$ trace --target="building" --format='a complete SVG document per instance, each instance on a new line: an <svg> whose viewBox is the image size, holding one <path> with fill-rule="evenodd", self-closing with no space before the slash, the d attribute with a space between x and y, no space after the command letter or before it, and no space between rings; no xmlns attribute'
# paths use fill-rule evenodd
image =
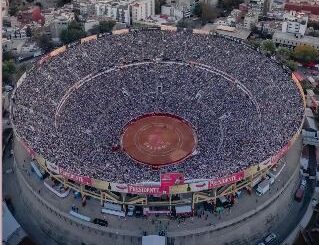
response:
<svg viewBox="0 0 319 245"><path fill-rule="evenodd" d="M132 22L144 20L151 16L155 15L155 0L137 0L131 4Z"/></svg>
<svg viewBox="0 0 319 245"><path fill-rule="evenodd" d="M306 32L308 20L308 16L304 14L300 13L296 13L295 11L291 11L290 13L285 13L283 17L282 30L283 33L291 33L296 35L297 36L304 36L305 32Z"/></svg>
<svg viewBox="0 0 319 245"><path fill-rule="evenodd" d="M272 4L272 0L250 0L249 5L249 12L250 12L259 16L264 16L271 10Z"/></svg>
<svg viewBox="0 0 319 245"><path fill-rule="evenodd" d="M124 23L127 25L131 25L130 7L129 2L123 1L101 1L95 4L95 13L97 17L107 17L117 21L117 22ZM154 7L154 12L155 10L155 5Z"/></svg>
<svg viewBox="0 0 319 245"><path fill-rule="evenodd" d="M26 28L26 27L21 28L15 27L4 27L2 30L2 36L3 36L10 40L21 39L27 39Z"/></svg>
<svg viewBox="0 0 319 245"><path fill-rule="evenodd" d="M306 12L308 12L315 15L319 15L319 2L315 3L314 1L311 3L304 1L292 1L290 0L288 4L287 2L284 7L284 10L289 11Z"/></svg>
<svg viewBox="0 0 319 245"><path fill-rule="evenodd" d="M67 29L69 23L74 20L74 16L64 15L65 14L58 16L52 20L52 21L50 24L50 31L52 39L54 39L57 41L59 40L60 32L61 34L62 30Z"/></svg>
<svg viewBox="0 0 319 245"><path fill-rule="evenodd" d="M294 47L300 45L309 45L319 50L319 38L310 36L297 37L293 34L289 33L278 32L275 32L272 39L276 44L278 44L289 47Z"/></svg>
<svg viewBox="0 0 319 245"><path fill-rule="evenodd" d="M258 23L258 16L252 13L249 13L245 16L244 21L244 28L249 30Z"/></svg>

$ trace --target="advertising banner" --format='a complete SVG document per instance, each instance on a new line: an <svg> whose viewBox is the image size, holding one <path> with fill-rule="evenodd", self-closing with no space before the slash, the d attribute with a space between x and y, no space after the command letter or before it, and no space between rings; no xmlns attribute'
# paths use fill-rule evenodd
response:
<svg viewBox="0 0 319 245"><path fill-rule="evenodd" d="M21 139L21 143L24 148L31 157L34 157L36 153L22 140Z"/></svg>
<svg viewBox="0 0 319 245"><path fill-rule="evenodd" d="M82 176L78 175L68 172L61 168L59 168L60 174L61 175L65 178L69 179L81 184L86 185L90 185L90 186L92 185L92 181L91 178L90 178L86 176Z"/></svg>
<svg viewBox="0 0 319 245"><path fill-rule="evenodd" d="M91 41L92 40L96 40L97 39L97 35L92 35L81 39L81 44L87 42Z"/></svg>
<svg viewBox="0 0 319 245"><path fill-rule="evenodd" d="M116 30L112 31L113 36L114 35L125 34L129 33L129 29L122 29L120 30Z"/></svg>
<svg viewBox="0 0 319 245"><path fill-rule="evenodd" d="M203 34L207 35L211 33L210 32L205 30L197 29L193 29L193 33L196 34Z"/></svg>
<svg viewBox="0 0 319 245"><path fill-rule="evenodd" d="M192 192L196 192L199 191L206 190L210 187L207 186L209 186L208 181L203 181L195 183L190 183L189 186Z"/></svg>
<svg viewBox="0 0 319 245"><path fill-rule="evenodd" d="M171 172L169 173L165 173L161 174L160 178L161 186L163 188L171 186L176 185L184 184L184 177L183 173L175 172Z"/></svg>
<svg viewBox="0 0 319 245"><path fill-rule="evenodd" d="M128 193L128 186L127 184L111 183L110 186L111 186L111 190L114 191L122 193Z"/></svg>
<svg viewBox="0 0 319 245"><path fill-rule="evenodd" d="M165 194L167 193L163 193L160 189L160 186L144 186L132 185L128 185L128 193L135 194L140 194L157 195Z"/></svg>
<svg viewBox="0 0 319 245"><path fill-rule="evenodd" d="M161 30L172 31L177 31L177 27L164 25L162 25L160 26Z"/></svg>
<svg viewBox="0 0 319 245"><path fill-rule="evenodd" d="M271 158L271 165L272 165L278 162L288 151L290 147L290 142L289 142L280 150L279 150L277 154Z"/></svg>
<svg viewBox="0 0 319 245"><path fill-rule="evenodd" d="M234 183L239 181L243 179L244 177L244 171L242 171L237 173L236 173L229 176L217 179L215 179L209 180L208 185L209 189L219 187L225 185Z"/></svg>
<svg viewBox="0 0 319 245"><path fill-rule="evenodd" d="M109 186L110 183L108 182L96 179L92 179L92 186L98 189L104 190L108 190Z"/></svg>
<svg viewBox="0 0 319 245"><path fill-rule="evenodd" d="M50 54L50 57L53 57L59 55L61 53L65 52L66 50L66 46L65 45L61 47L56 49L51 52L50 52L49 56Z"/></svg>

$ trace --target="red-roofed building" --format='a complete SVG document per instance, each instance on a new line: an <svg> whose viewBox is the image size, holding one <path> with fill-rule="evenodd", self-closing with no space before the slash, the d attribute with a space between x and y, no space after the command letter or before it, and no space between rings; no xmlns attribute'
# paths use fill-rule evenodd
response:
<svg viewBox="0 0 319 245"><path fill-rule="evenodd" d="M306 12L316 15L319 15L319 5L317 4L310 5L306 3L286 3L284 7L284 10L289 11Z"/></svg>

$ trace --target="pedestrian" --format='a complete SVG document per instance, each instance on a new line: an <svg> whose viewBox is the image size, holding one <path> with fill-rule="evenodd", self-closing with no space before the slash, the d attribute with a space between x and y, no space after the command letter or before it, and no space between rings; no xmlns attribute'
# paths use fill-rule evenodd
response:
<svg viewBox="0 0 319 245"><path fill-rule="evenodd" d="M40 195L41 190L39 188L38 192Z"/></svg>

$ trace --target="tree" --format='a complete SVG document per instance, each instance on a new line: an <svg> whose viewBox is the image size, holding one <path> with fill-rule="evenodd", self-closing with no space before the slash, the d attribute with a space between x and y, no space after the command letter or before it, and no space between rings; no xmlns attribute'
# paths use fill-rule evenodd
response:
<svg viewBox="0 0 319 245"><path fill-rule="evenodd" d="M196 4L193 11L193 14L197 16L201 16L202 14L202 5L200 4Z"/></svg>
<svg viewBox="0 0 319 245"><path fill-rule="evenodd" d="M73 0L59 0L57 3L57 7L61 7L65 5L66 4L72 3L70 2Z"/></svg>
<svg viewBox="0 0 319 245"><path fill-rule="evenodd" d="M177 26L178 27L183 28L187 28L188 26L187 22L183 19L182 19L178 21Z"/></svg>
<svg viewBox="0 0 319 245"><path fill-rule="evenodd" d="M288 60L284 61L284 64L293 71L295 71L297 69L297 65L296 62L295 62L292 60Z"/></svg>
<svg viewBox="0 0 319 245"><path fill-rule="evenodd" d="M27 37L31 37L32 35L32 30L30 26L27 26L26 31L26 35Z"/></svg>
<svg viewBox="0 0 319 245"><path fill-rule="evenodd" d="M295 47L293 52L293 56L296 60L301 62L302 63L307 63L315 61L318 57L318 50L308 45L299 45Z"/></svg>
<svg viewBox="0 0 319 245"><path fill-rule="evenodd" d="M214 7L206 3L200 3L201 7L201 16L202 24L206 24L208 22L212 22L217 18L218 14L218 10Z"/></svg>
<svg viewBox="0 0 319 245"><path fill-rule="evenodd" d="M6 84L11 83L13 79L13 75L14 75L16 71L16 67L13 60L11 59L3 62L2 67L3 80Z"/></svg>
<svg viewBox="0 0 319 245"><path fill-rule="evenodd" d="M14 5L10 7L9 10L9 15L12 16L16 16L16 14L17 14L19 9L18 8L18 7Z"/></svg>
<svg viewBox="0 0 319 245"><path fill-rule="evenodd" d="M290 59L292 55L292 51L290 49L283 47L279 47L276 51L276 55L278 59L279 57L279 60L284 61L284 60L288 60Z"/></svg>
<svg viewBox="0 0 319 245"><path fill-rule="evenodd" d="M274 53L276 49L275 44L271 41L273 40L266 40L262 42L261 45L261 49L268 54L272 54Z"/></svg>
<svg viewBox="0 0 319 245"><path fill-rule="evenodd" d="M76 21L71 21L67 28L67 29L62 30L60 34L60 38L63 43L65 44L73 42L82 38L86 36L85 30L84 32L83 28L80 23Z"/></svg>
<svg viewBox="0 0 319 245"><path fill-rule="evenodd" d="M42 34L40 35L36 37L35 36L35 40L40 48L46 53L51 51L54 47L53 43L50 38L46 35L44 34Z"/></svg>
<svg viewBox="0 0 319 245"><path fill-rule="evenodd" d="M114 20L111 20L107 21L100 21L99 24L99 29L100 29L99 31L100 33L111 32L116 23Z"/></svg>
<svg viewBox="0 0 319 245"><path fill-rule="evenodd" d="M14 56L11 51L3 51L2 60L2 61L6 61L14 59Z"/></svg>
<svg viewBox="0 0 319 245"><path fill-rule="evenodd" d="M243 3L245 1L241 0L219 0L218 5L220 9L224 9L228 12L232 11L234 9L239 7L239 4Z"/></svg>

